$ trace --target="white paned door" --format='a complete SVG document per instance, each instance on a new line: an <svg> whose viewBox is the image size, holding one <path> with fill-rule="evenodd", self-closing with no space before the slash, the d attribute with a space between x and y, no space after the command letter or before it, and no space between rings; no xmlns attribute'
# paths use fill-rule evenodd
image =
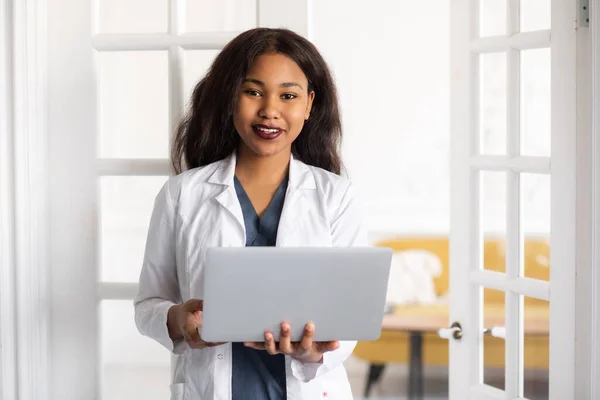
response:
<svg viewBox="0 0 600 400"><path fill-rule="evenodd" d="M109 400L132 399L156 400L169 398L170 356L167 350L136 332L133 316L133 300L141 267L147 229L154 198L171 172L169 161L170 137L190 97L192 89L222 47L240 32L258 26L287 27L304 35L308 35L308 3L304 0L48 0L48 49L49 159L51 228L51 333L50 398L67 400L96 399Z"/></svg>
<svg viewBox="0 0 600 400"><path fill-rule="evenodd" d="M450 318L448 327L439 332L450 341L449 390L451 400L482 399L573 399L575 343L574 321L575 255L576 99L577 67L577 0L458 0L452 2L451 31L451 224L450 247ZM489 376L487 345L493 340L505 348L499 379ZM532 372L549 384L534 393L525 383Z"/></svg>

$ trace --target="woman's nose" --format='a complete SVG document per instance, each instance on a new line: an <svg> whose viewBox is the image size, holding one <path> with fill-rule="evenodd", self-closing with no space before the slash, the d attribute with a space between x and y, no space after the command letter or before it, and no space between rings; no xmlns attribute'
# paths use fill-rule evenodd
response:
<svg viewBox="0 0 600 400"><path fill-rule="evenodd" d="M262 106L259 112L259 116L262 118L267 119L279 118L280 112L278 105L278 99L269 98L265 98Z"/></svg>

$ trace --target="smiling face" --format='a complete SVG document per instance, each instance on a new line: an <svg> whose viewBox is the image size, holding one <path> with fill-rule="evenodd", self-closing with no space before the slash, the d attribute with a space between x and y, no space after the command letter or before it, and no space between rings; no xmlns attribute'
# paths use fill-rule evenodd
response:
<svg viewBox="0 0 600 400"><path fill-rule="evenodd" d="M240 89L237 106L233 119L234 125L241 139L242 151L250 150L254 155L266 157L276 155L285 152L290 153L293 141L297 138L303 128L304 122L309 116L315 92L309 92L307 78L298 65L290 58L281 54L265 54L256 58L245 79Z"/></svg>

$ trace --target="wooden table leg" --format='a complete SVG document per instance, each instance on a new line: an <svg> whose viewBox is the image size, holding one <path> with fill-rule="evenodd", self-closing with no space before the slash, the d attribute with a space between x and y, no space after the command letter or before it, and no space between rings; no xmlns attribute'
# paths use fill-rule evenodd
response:
<svg viewBox="0 0 600 400"><path fill-rule="evenodd" d="M422 332L410 332L410 350L409 373L408 398L411 400L422 400L424 395L423 362L422 364L423 350L423 336Z"/></svg>

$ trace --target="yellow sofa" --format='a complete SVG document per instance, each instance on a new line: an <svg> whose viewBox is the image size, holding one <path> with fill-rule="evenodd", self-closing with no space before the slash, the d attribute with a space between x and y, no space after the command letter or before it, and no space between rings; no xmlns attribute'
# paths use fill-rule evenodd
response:
<svg viewBox="0 0 600 400"><path fill-rule="evenodd" d="M409 333L383 330L379 340L372 342L358 342L353 355L373 365L383 365L391 363L409 363ZM395 251L412 250L423 250L431 252L438 256L443 266L442 274L434 281L437 296L443 296L448 292L449 272L449 245L447 237L422 237L420 238L403 238L380 242L378 246L389 247ZM524 245L524 270L527 277L549 281L549 243L547 239L527 238ZM440 338L435 333L425 333L422 339L422 364L432 366L448 366L448 341ZM547 369L549 364L548 337L540 336L530 337L526 336L524 347L524 368ZM484 243L484 261L485 269L504 272L505 268L505 245L503 240L495 239L486 239ZM484 363L486 367L504 367L504 340L489 336L484 338ZM484 306L504 307L504 293L499 291L484 289ZM542 300L528 298L524 299L525 319L526 321L528 308L548 307L548 303Z"/></svg>

